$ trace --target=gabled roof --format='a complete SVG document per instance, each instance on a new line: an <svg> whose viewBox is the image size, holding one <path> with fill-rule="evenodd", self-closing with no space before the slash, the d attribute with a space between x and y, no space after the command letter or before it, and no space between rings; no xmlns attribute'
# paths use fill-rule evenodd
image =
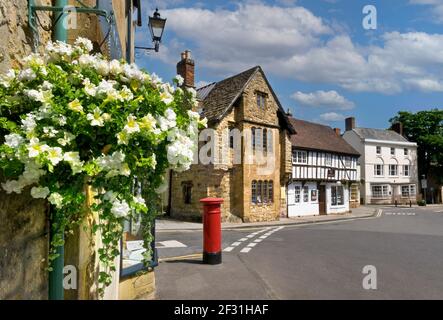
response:
<svg viewBox="0 0 443 320"><path fill-rule="evenodd" d="M363 139L367 139L380 140L389 141L408 142L408 140L407 139L396 132L392 130L375 129L369 128L356 128L352 129L359 137Z"/></svg>
<svg viewBox="0 0 443 320"><path fill-rule="evenodd" d="M293 147L305 149L309 149L332 152L343 154L359 156L359 153L330 127L325 125L319 124L297 119L290 117L289 120L296 129L297 133L291 135L291 142Z"/></svg>
<svg viewBox="0 0 443 320"><path fill-rule="evenodd" d="M227 114L241 95L250 81L257 72L260 72L265 80L279 108L278 114L282 117L290 132L295 132L288 119L287 118L286 114L260 66L256 66L252 68L233 76L220 81L212 83L203 87L197 89L197 96L202 104L202 116L207 118L209 122L218 122Z"/></svg>

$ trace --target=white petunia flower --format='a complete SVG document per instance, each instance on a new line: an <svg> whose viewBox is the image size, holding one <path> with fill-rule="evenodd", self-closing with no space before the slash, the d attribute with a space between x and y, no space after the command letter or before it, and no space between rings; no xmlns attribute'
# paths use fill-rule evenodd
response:
<svg viewBox="0 0 443 320"><path fill-rule="evenodd" d="M130 213L130 208L126 201L124 200L120 201L116 200L112 203L111 213L113 213L116 217L120 218L125 217Z"/></svg>
<svg viewBox="0 0 443 320"><path fill-rule="evenodd" d="M104 126L105 119L108 117L104 114L102 114L101 110L97 107L96 107L93 114L89 113L87 115L87 119L91 121L91 126L100 126L100 127ZM106 116L103 116L104 115Z"/></svg>
<svg viewBox="0 0 443 320"><path fill-rule="evenodd" d="M21 81L31 81L35 79L36 79L37 76L33 70L29 68L28 68L20 71L18 75L18 80Z"/></svg>
<svg viewBox="0 0 443 320"><path fill-rule="evenodd" d="M25 117L26 118L21 120L22 124L22 126L27 133L29 133L33 131L37 125L37 124L35 120L35 116L31 114L29 114Z"/></svg>
<svg viewBox="0 0 443 320"><path fill-rule="evenodd" d="M87 94L91 96L96 96L97 92L97 88L93 83L89 82L91 81L87 78L83 80L84 89Z"/></svg>
<svg viewBox="0 0 443 320"><path fill-rule="evenodd" d="M63 196L56 192L53 193L52 192L48 198L48 201L52 204L56 206L56 208L60 208L59 209L63 207L63 200L64 200Z"/></svg>
<svg viewBox="0 0 443 320"><path fill-rule="evenodd" d="M45 187L33 187L31 190L31 196L34 198L39 198L44 199L48 196L50 192L49 188Z"/></svg>
<svg viewBox="0 0 443 320"><path fill-rule="evenodd" d="M9 70L9 71L4 74L0 75L0 84L7 88L9 88L11 84L11 82L15 79L16 75L14 70L12 69Z"/></svg>
<svg viewBox="0 0 443 320"><path fill-rule="evenodd" d="M184 82L184 78L180 75L176 75L175 78L174 78L177 83L178 86L182 86Z"/></svg>
<svg viewBox="0 0 443 320"><path fill-rule="evenodd" d="M92 40L86 39L88 38L78 37L74 44L78 47L85 50L87 52L91 52L93 49L93 45L91 41Z"/></svg>
<svg viewBox="0 0 443 320"><path fill-rule="evenodd" d="M57 165L59 162L63 160L63 156L62 149L59 147L53 147L55 148L50 148L48 151L48 157L47 155L48 160L53 164L51 165Z"/></svg>
<svg viewBox="0 0 443 320"><path fill-rule="evenodd" d="M69 109L76 112L83 113L83 108L81 104L77 98L69 103L68 104L68 109Z"/></svg>
<svg viewBox="0 0 443 320"><path fill-rule="evenodd" d="M28 149L29 154L27 155L31 158L34 158L46 151L48 151L49 147L45 144L42 144L40 143L38 138L32 138L30 141L30 143L27 149Z"/></svg>
<svg viewBox="0 0 443 320"><path fill-rule="evenodd" d="M118 75L122 73L123 72L123 68L121 62L115 59L113 59L109 64L109 72L114 75Z"/></svg>
<svg viewBox="0 0 443 320"><path fill-rule="evenodd" d="M130 134L133 133L141 131L135 117L133 115L129 115L127 118L127 123L124 128L125 131Z"/></svg>
<svg viewBox="0 0 443 320"><path fill-rule="evenodd" d="M14 148L18 148L21 145L24 140L23 137L18 134L12 133L13 134L6 135L5 138L5 144L10 147L16 149Z"/></svg>

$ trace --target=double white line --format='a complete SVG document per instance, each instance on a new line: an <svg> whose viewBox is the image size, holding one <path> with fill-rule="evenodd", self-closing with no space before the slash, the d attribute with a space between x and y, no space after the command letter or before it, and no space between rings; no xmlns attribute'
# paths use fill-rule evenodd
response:
<svg viewBox="0 0 443 320"><path fill-rule="evenodd" d="M225 252L230 252L242 244L264 232L268 231L256 239L248 243L240 252L243 253L247 253L254 247L259 243L275 232L280 230L284 228L283 226L275 228L269 227L268 227L250 234L245 237L238 240L230 245L230 246L223 250Z"/></svg>

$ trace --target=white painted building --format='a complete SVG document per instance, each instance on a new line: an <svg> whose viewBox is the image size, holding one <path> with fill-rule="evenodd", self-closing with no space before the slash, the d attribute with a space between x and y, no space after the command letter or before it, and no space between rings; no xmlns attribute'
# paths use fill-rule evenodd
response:
<svg viewBox="0 0 443 320"><path fill-rule="evenodd" d="M396 125L396 130L399 131L362 128L355 128L355 118L346 118L346 129L343 138L361 154L359 161L361 169L361 180L360 191L363 203L370 204L392 204L396 201L400 204L407 204L411 201L415 204L418 188L417 144L409 141L401 135L401 125Z"/></svg>
<svg viewBox="0 0 443 320"><path fill-rule="evenodd" d="M350 211L350 201L355 207L359 202L358 186L356 183L359 179L359 173L357 161L359 153L343 140L339 133L328 126L290 118L297 134L291 135L293 172L287 190L288 217L294 217L312 215L344 213Z"/></svg>

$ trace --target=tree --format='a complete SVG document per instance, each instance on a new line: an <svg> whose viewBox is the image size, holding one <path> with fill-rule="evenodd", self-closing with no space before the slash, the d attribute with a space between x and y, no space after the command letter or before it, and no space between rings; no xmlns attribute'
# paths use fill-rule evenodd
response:
<svg viewBox="0 0 443 320"><path fill-rule="evenodd" d="M392 125L399 122L402 123L403 127L404 136L409 140L418 144L417 154L419 166L419 175L428 175L432 167L432 172L436 174L435 178L437 179L439 183L443 183L443 110L439 109L433 109L431 110L420 111L416 113L401 111L394 117L390 121Z"/></svg>

